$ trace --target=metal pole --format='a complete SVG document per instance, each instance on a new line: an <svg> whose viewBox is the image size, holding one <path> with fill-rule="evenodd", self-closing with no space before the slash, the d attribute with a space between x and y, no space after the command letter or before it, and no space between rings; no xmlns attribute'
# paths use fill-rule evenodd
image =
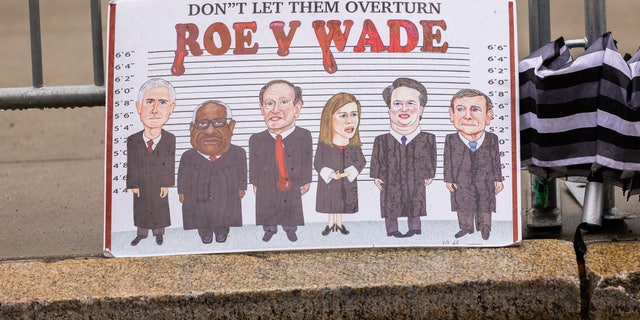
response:
<svg viewBox="0 0 640 320"><path fill-rule="evenodd" d="M32 87L39 88L43 87L42 49L41 42L40 13L39 4L39 0L29 0L29 16L30 26L31 48L32 72Z"/></svg>
<svg viewBox="0 0 640 320"><path fill-rule="evenodd" d="M585 22L585 31L588 43L592 43L596 39L602 36L606 31L606 0L584 0Z"/></svg>
<svg viewBox="0 0 640 320"><path fill-rule="evenodd" d="M529 0L529 43L530 51L534 51L550 41L550 7L549 0Z"/></svg>
<svg viewBox="0 0 640 320"><path fill-rule="evenodd" d="M102 36L102 28L101 5L100 0L91 0L91 16L93 57L94 77L94 84L97 86L102 86L105 84L104 75L103 47Z"/></svg>
<svg viewBox="0 0 640 320"><path fill-rule="evenodd" d="M585 32L588 44L590 44L607 32L606 21L606 0L584 0L585 22ZM602 192L598 195L603 203L602 210L599 214L612 218L622 218L626 213L618 211L615 207L615 193L612 185L608 184L603 184ZM584 207L584 217L595 214L587 211L591 208L589 207ZM587 196L585 195L585 201Z"/></svg>
<svg viewBox="0 0 640 320"><path fill-rule="evenodd" d="M105 86L83 85L76 86L47 86L39 88L28 87L18 88L0 88L0 110L15 110L35 108L50 108L71 107L94 106L105 106Z"/></svg>
<svg viewBox="0 0 640 320"><path fill-rule="evenodd" d="M527 225L530 227L548 227L561 225L561 212L557 205L557 183L556 179L546 179L537 175L531 174L531 195L531 208L527 210ZM530 51L533 51L550 42L550 0L529 0L529 43Z"/></svg>

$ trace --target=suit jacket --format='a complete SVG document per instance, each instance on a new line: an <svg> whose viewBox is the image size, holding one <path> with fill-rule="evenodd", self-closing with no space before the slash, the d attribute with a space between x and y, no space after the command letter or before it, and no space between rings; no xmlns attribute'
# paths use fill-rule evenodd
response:
<svg viewBox="0 0 640 320"><path fill-rule="evenodd" d="M127 189L140 188L139 197L134 195L134 225L141 228L154 229L171 226L168 197L160 198L161 187L172 187L175 183L175 151L176 141L174 135L162 129L160 139L152 154L148 153L146 144L143 139L144 130L127 137Z"/></svg>
<svg viewBox="0 0 640 320"><path fill-rule="evenodd" d="M220 156L213 162L203 156L194 149L187 150L181 157L178 172L178 193L184 195L184 201L182 205L183 225L184 230L203 228L210 229L221 227L242 226L242 216L241 199L239 195L239 190L246 190L247 184L247 176L246 153L242 148L232 144L227 152Z"/></svg>
<svg viewBox="0 0 640 320"><path fill-rule="evenodd" d="M357 178L351 182L348 178L344 178L337 180L331 180L328 184L322 178L318 178L316 200L316 211L323 213L354 213L358 211L358 201ZM366 161L360 146L348 146L343 151L339 148L327 145L319 142L314 159L314 166L316 171L319 172L325 167L342 172L347 168L352 166L359 172L363 171Z"/></svg>
<svg viewBox="0 0 640 320"><path fill-rule="evenodd" d="M497 135L485 131L485 139L476 152L471 152L470 148L466 146L457 133L447 135L445 139L443 166L444 182L457 184L457 190L451 193L451 210L468 213L483 212L495 212L496 208L495 183L502 181L502 177L499 150L499 143Z"/></svg>
<svg viewBox="0 0 640 320"><path fill-rule="evenodd" d="M404 147L389 133L375 137L371 160L370 173L371 178L380 179L384 182L380 197L381 217L387 218L426 216L426 189L424 185L424 180L434 178L436 167L436 150L435 135L425 132L421 132Z"/></svg>
<svg viewBox="0 0 640 320"><path fill-rule="evenodd" d="M286 165L291 187L286 191L280 191L277 187L277 182L279 178L279 174L275 158L275 140L267 130L251 135L249 142L249 150L250 156L249 165L250 171L249 175L250 183L256 187L256 224L271 226L277 225L296 226L304 225L303 209L300 191L300 187L312 181L312 139L309 131L300 127L296 127L293 132L284 139Z"/></svg>

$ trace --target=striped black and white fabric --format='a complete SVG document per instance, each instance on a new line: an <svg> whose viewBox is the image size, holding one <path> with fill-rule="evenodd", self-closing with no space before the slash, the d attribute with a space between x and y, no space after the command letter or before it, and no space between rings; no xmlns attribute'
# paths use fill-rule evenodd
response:
<svg viewBox="0 0 640 320"><path fill-rule="evenodd" d="M595 171L609 171L608 177L617 177L617 185L623 185L622 179L634 171L640 171L640 53L636 54L626 62L618 51L611 33L607 33L592 43L584 53L573 60L562 37L535 51L520 62L520 113L522 166L538 173L541 167L556 172L555 176L588 175Z"/></svg>

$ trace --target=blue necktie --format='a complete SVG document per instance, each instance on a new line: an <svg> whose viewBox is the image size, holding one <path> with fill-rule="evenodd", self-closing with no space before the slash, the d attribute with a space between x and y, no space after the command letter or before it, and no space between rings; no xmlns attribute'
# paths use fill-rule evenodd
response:
<svg viewBox="0 0 640 320"><path fill-rule="evenodd" d="M406 146L407 137L406 136L402 136L401 139L402 145L403 147Z"/></svg>
<svg viewBox="0 0 640 320"><path fill-rule="evenodd" d="M477 150L477 142L475 141L470 141L469 144L471 151L474 152Z"/></svg>

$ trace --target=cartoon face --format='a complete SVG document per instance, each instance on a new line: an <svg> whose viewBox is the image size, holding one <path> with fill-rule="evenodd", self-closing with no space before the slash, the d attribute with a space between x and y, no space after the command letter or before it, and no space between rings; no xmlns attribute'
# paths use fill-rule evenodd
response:
<svg viewBox="0 0 640 320"><path fill-rule="evenodd" d="M295 96L295 90L285 83L276 83L269 86L264 92L261 107L261 113L268 128L272 133L279 134L291 128L295 125L295 120L299 115L302 105L301 100L294 104Z"/></svg>
<svg viewBox="0 0 640 320"><path fill-rule="evenodd" d="M408 134L414 132L419 126L420 118L424 110L424 106L421 106L419 97L420 95L419 91L408 87L399 87L394 89L391 95L389 110L389 114L391 123L391 128L396 132L403 134Z"/></svg>
<svg viewBox="0 0 640 320"><path fill-rule="evenodd" d="M153 88L148 89L144 94L142 101L137 101L136 104L137 111L140 116L140 120L146 128L161 128L168 120L175 106L175 102L170 101L170 93L169 88L162 86L158 86Z"/></svg>
<svg viewBox="0 0 640 320"><path fill-rule="evenodd" d="M487 110L485 97L480 96L476 96L474 97L464 97L456 99L453 104L453 107L449 109L450 119L454 126L462 135L466 139L470 141L475 141L480 138L485 129L486 126L489 125L493 114L493 110Z"/></svg>
<svg viewBox="0 0 640 320"><path fill-rule="evenodd" d="M348 144L350 139L355 135L359 122L359 115L356 102L350 102L338 109L332 116L332 124L333 142L334 144L343 146Z"/></svg>
<svg viewBox="0 0 640 320"><path fill-rule="evenodd" d="M226 107L213 103L209 103L199 108L196 114L195 122L191 124L190 131L191 145L201 153L210 156L223 154L229 150L232 135L235 124L235 120L227 120Z"/></svg>

